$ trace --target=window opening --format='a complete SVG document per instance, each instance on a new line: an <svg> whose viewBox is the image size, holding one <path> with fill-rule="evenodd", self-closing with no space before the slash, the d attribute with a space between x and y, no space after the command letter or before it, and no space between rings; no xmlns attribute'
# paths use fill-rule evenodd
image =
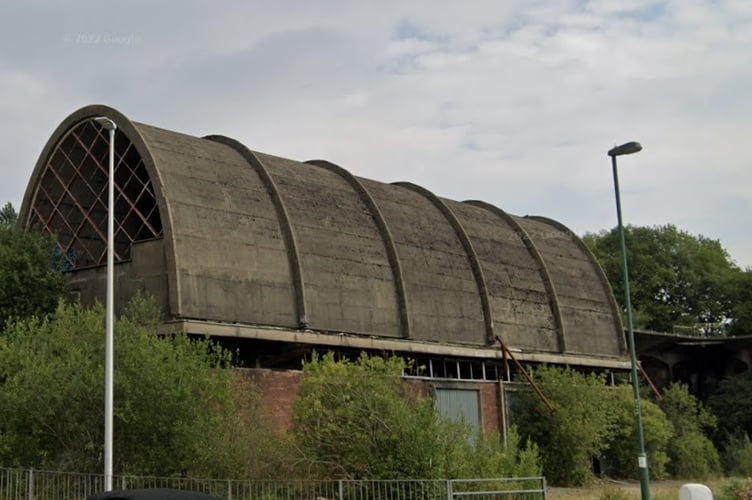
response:
<svg viewBox="0 0 752 500"><path fill-rule="evenodd" d="M30 225L40 227L54 238L58 245L60 255L64 257L63 270L69 270L105 264L107 244L108 175L109 161L109 133L92 120L85 120L74 127L62 138L49 157L40 178L32 205ZM162 237L163 231L154 190L143 162L134 145L121 131L115 134L114 191L114 262L129 261L132 243Z"/></svg>

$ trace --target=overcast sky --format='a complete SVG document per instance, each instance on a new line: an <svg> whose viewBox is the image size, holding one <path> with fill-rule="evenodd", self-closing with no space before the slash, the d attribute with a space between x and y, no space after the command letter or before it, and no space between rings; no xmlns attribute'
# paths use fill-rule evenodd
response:
<svg viewBox="0 0 752 500"><path fill-rule="evenodd" d="M752 134L752 0L639 0L339 1L323 0L223 2L203 1L3 1L0 8L0 202L11 201L18 209L34 165L50 134L67 115L86 104L103 103L118 109L133 120L198 136L218 133L238 139L251 149L298 160L327 159L360 176L385 182L410 181L452 200L481 199L518 215L542 215L556 219L580 234L610 228L616 224L613 183L607 149L632 139L641 142L644 151L618 160L625 222L637 225L673 224L693 234L718 239L740 267L752 266Z"/></svg>

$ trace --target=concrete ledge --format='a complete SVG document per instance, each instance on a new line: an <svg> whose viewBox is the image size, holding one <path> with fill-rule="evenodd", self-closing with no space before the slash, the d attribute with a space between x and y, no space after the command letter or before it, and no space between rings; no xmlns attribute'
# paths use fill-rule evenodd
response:
<svg viewBox="0 0 752 500"><path fill-rule="evenodd" d="M223 323L192 319L182 319L164 323L162 328L165 333L173 329L190 334L251 339L306 344L320 346L389 351L427 355L490 359L502 359L501 351L495 348L476 347L394 339L359 336L342 333L319 332L310 330L298 330L251 325ZM602 358L551 353L529 352L511 349L518 361L629 370L631 366L628 358Z"/></svg>

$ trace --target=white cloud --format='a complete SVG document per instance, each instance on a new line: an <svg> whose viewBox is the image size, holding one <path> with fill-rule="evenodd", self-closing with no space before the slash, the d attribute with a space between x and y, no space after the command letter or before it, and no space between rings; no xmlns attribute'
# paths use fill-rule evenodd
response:
<svg viewBox="0 0 752 500"><path fill-rule="evenodd" d="M553 217L581 232L614 226L612 183L606 150L617 143L639 139L645 148L641 154L620 159L625 215L631 224L675 223L688 231L720 239L739 263L752 266L752 237L743 230L752 218L752 171L745 146L751 134L752 96L748 90L752 77L752 4L744 0L711 2L700 0L579 0L498 2L392 1L365 4L327 0L319 2L270 1L209 3L189 0L176 9L170 2L148 2L53 5L41 11L30 3L10 3L0 22L0 149L6 181L0 185L0 199L19 203L32 167L47 137L66 114L87 103L104 102L119 108L132 119L196 135L220 133L241 139L252 149L299 159L326 158L360 175L384 181L409 180L447 197L484 199L514 213L534 213Z"/></svg>

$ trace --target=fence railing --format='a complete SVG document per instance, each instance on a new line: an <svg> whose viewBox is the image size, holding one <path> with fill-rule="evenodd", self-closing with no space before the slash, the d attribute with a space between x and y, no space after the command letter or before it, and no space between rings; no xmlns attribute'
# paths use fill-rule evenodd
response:
<svg viewBox="0 0 752 500"><path fill-rule="evenodd" d="M544 477L449 480L310 480L269 481L257 480L228 480L131 476L113 476L113 489L170 488L202 492L226 500L490 500L494 499L525 500L546 499L546 485ZM103 475L0 468L0 500L85 500L88 496L104 490Z"/></svg>

